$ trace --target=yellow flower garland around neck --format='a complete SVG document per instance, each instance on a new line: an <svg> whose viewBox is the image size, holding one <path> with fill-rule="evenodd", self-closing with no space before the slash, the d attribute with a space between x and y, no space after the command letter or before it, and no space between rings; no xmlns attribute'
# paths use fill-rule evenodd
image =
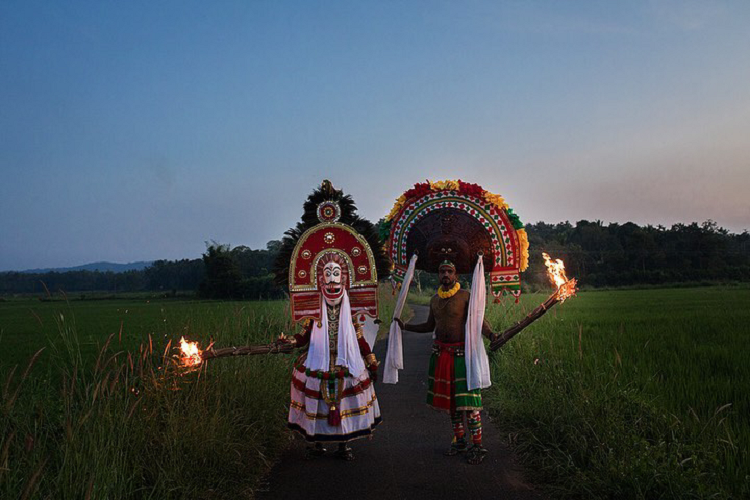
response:
<svg viewBox="0 0 750 500"><path fill-rule="evenodd" d="M457 281L451 289L447 291L444 291L441 286L438 288L437 293L440 298L445 299L449 298L455 295L459 290L461 286L459 282Z"/></svg>

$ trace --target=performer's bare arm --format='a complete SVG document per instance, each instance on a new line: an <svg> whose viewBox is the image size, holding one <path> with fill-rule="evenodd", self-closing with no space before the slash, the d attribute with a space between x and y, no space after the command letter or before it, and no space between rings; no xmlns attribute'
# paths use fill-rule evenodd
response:
<svg viewBox="0 0 750 500"><path fill-rule="evenodd" d="M483 319L482 330L482 335L490 340L494 340L497 334L493 332L485 319L484 321Z"/></svg>
<svg viewBox="0 0 750 500"><path fill-rule="evenodd" d="M430 306L429 314L426 322L419 324L414 324L410 323L402 326L402 330L403 329L418 333L426 333L431 332L435 330L435 320L432 309L432 306Z"/></svg>

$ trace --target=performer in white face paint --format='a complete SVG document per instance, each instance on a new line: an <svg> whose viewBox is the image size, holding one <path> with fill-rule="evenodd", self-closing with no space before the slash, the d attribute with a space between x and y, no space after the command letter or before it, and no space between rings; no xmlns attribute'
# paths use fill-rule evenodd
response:
<svg viewBox="0 0 750 500"><path fill-rule="evenodd" d="M363 327L368 317L377 319L377 271L387 272L387 261L372 224L356 216L351 198L334 189L328 180L307 199L302 223L286 233L277 263L277 277L288 281L293 319L305 326L302 333L283 339L307 350L296 361L293 375L288 426L309 441L308 458L325 453L324 443L338 443L337 456L347 460L353 459L353 452L347 443L358 438L369 436L381 421L380 410L373 386L377 376L378 363L363 333Z"/></svg>

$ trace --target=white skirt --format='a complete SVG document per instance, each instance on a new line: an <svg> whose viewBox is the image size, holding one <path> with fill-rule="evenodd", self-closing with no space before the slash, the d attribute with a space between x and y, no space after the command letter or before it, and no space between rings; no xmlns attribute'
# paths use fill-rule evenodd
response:
<svg viewBox="0 0 750 500"><path fill-rule="evenodd" d="M328 393L337 394L340 380L334 379L333 385L327 380L312 376L307 376L301 358L299 366L294 368L291 389L291 400L288 421L289 428L298 432L311 442L346 442L371 435L374 429L381 421L380 411L373 385L366 369L358 379L345 375L341 391L341 398L336 405L340 414L340 425L329 425L329 406L323 398Z"/></svg>

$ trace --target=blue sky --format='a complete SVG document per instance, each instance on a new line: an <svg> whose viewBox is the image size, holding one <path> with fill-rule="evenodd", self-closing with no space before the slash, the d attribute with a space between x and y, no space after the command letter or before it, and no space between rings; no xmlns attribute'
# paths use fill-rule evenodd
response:
<svg viewBox="0 0 750 500"><path fill-rule="evenodd" d="M667 225L711 219L737 233L750 227L750 1L521 2L357 1L321 2L248 1L236 2L137 1L47 2L5 0L0 9L0 270L70 266L101 260L119 262L200 257L208 240L260 248L298 221L305 196L326 177L353 196L363 216L376 220L386 214L400 193L423 179L461 178L503 195L525 222L595 220Z"/></svg>

